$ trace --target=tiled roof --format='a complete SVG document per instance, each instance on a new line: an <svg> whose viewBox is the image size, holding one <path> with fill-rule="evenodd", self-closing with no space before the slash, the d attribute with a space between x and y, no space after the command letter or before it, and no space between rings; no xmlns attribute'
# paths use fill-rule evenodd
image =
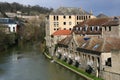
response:
<svg viewBox="0 0 120 80"><path fill-rule="evenodd" d="M80 48L86 50L94 51L101 52L109 52L114 49L116 50L120 50L120 38L109 38L111 37L103 38L91 37L91 38L87 40L83 39L85 38L81 36L77 36L75 39L77 42L79 46L78 48ZM66 38L62 40L59 44L66 45L67 47L69 43L71 39L71 38L66 37Z"/></svg>
<svg viewBox="0 0 120 80"><path fill-rule="evenodd" d="M80 23L81 24L75 25L77 26L84 27L85 25L90 26L100 26L106 22L107 22L111 19L107 18L96 18L92 19L89 19Z"/></svg>
<svg viewBox="0 0 120 80"><path fill-rule="evenodd" d="M69 7L61 7L55 10L50 14L55 15L89 15L91 14L87 12L81 8L77 8Z"/></svg>
<svg viewBox="0 0 120 80"><path fill-rule="evenodd" d="M51 35L70 35L71 33L71 31L69 30L59 30L55 32Z"/></svg>
<svg viewBox="0 0 120 80"><path fill-rule="evenodd" d="M71 34L70 36L68 36L57 43L63 45L68 46L68 45L70 42L72 38Z"/></svg>
<svg viewBox="0 0 120 80"><path fill-rule="evenodd" d="M102 25L107 26L107 25L111 26L120 24L119 21L119 17L118 19L112 18L92 18L94 19L90 19L86 20L75 26L73 27L83 27L87 25L88 27L91 26L104 26Z"/></svg>
<svg viewBox="0 0 120 80"><path fill-rule="evenodd" d="M101 34L102 30L102 27L107 26L116 26L120 25L120 18L119 17L115 17L113 18L99 18L89 19L85 21L84 21L77 25L73 27L73 32L76 34ZM92 27L94 27L94 28L91 32ZM100 29L97 28L98 26L99 28ZM79 29L82 28L82 30ZM97 30L96 31L96 29L97 29Z"/></svg>
<svg viewBox="0 0 120 80"><path fill-rule="evenodd" d="M106 38L105 39L105 44L104 42L103 50L101 51L105 52L103 51L108 52L112 50L112 49L116 50L120 50L120 38L114 38L108 37Z"/></svg>

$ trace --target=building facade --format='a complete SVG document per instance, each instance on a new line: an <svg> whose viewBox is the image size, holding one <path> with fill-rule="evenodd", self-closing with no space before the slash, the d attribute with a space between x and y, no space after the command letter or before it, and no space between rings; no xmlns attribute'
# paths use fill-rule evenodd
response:
<svg viewBox="0 0 120 80"><path fill-rule="evenodd" d="M51 35L58 30L71 30L72 32L73 26L75 26L77 24L78 24L83 21L88 19L95 18L95 16L91 13L93 12L88 13L90 12L87 12L81 8L75 8L65 7L61 7L57 9L50 13L46 18L46 38L45 36L46 41L46 45L47 47L51 47Z"/></svg>
<svg viewBox="0 0 120 80"><path fill-rule="evenodd" d="M18 26L16 22L15 24L15 21L13 19L9 18L0 18L0 23L1 25L5 25L10 29L7 31L16 33L17 32L17 28Z"/></svg>
<svg viewBox="0 0 120 80"><path fill-rule="evenodd" d="M82 69L86 72L90 74L92 74L96 76L96 77L100 77L106 80L119 80L120 76L119 63L119 57L120 43L120 34L119 36L120 29L120 25L119 18L102 18L100 19L94 19L83 21L82 23L75 26L74 26L73 30L73 34L69 37L67 37L59 42L58 43L58 47L56 51L55 56L57 56L58 59L61 59L71 65L73 65L81 69Z"/></svg>

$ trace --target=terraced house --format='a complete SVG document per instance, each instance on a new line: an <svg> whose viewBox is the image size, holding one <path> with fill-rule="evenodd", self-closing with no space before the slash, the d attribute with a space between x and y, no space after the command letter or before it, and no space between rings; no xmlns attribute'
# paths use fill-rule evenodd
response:
<svg viewBox="0 0 120 80"><path fill-rule="evenodd" d="M72 35L65 38L58 42L58 47L54 55L63 60L71 65L73 65L81 69L82 69L90 74L92 74L98 77L100 77L106 80L119 80L120 78L120 64L119 66L120 58L119 60L120 54L120 19L117 17L113 17L115 18L107 18L91 19L84 21L77 25L73 27Z"/></svg>
<svg viewBox="0 0 120 80"><path fill-rule="evenodd" d="M72 31L73 27L74 26L83 21L89 19L94 18L96 17L92 14L92 10L91 12L88 12L84 10L81 8L75 8L65 7L61 7L57 9L50 13L46 18L46 38L45 36L46 42L46 46L50 49L52 46L51 39L51 35L55 32L59 30L67 30Z"/></svg>

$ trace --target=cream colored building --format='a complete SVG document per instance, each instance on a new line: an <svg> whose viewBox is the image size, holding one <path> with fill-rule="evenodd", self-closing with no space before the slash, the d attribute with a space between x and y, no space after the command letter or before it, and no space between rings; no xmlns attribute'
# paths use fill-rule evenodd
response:
<svg viewBox="0 0 120 80"><path fill-rule="evenodd" d="M90 12L87 12L81 8L75 8L65 7L61 7L55 10L47 16L46 21L46 38L45 36L46 41L46 45L49 47L51 46L50 42L51 38L50 38L52 34L58 30L71 30L74 28L72 27L79 23L85 20L93 18L97 18L91 13L93 12L88 13Z"/></svg>
<svg viewBox="0 0 120 80"><path fill-rule="evenodd" d="M94 18L96 17L92 15L92 12L89 13L85 11L81 8L71 8L61 7L55 10L49 15L47 19L48 23L48 25L46 27L49 33L49 35L50 35L56 31L59 30L72 30L73 26L74 26L80 22L81 22L88 19L93 18Z"/></svg>

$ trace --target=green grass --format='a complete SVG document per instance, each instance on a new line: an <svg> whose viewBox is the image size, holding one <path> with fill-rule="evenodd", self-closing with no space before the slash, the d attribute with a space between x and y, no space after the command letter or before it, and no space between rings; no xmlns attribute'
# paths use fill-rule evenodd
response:
<svg viewBox="0 0 120 80"><path fill-rule="evenodd" d="M70 65L65 62L61 60L57 60L57 62L59 62L63 64L63 65L68 67L74 70L75 71L79 72L80 74L84 75L83 78L85 76L94 80L104 80L100 78L98 78L96 77L87 73L82 70L79 69L74 66Z"/></svg>

